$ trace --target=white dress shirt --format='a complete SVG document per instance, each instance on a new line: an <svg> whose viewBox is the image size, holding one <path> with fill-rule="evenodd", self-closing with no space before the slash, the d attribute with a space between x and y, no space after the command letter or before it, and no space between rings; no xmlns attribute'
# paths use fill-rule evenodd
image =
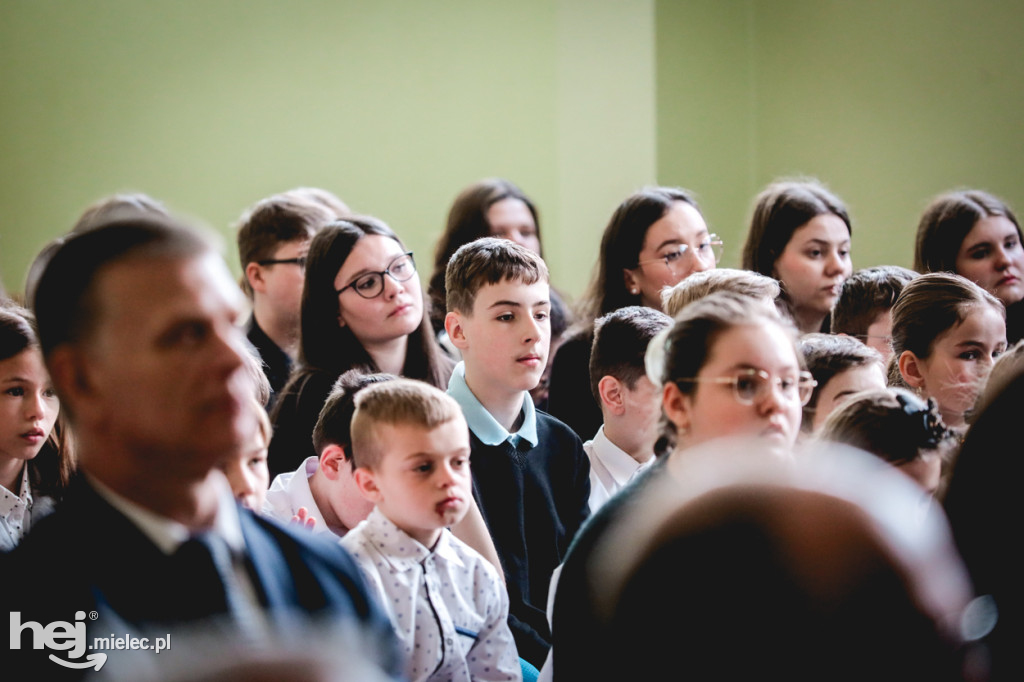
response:
<svg viewBox="0 0 1024 682"><path fill-rule="evenodd" d="M434 548L429 550L397 527L376 508L341 540L341 544L352 554L387 611L406 654L406 676L413 682L425 680L521 680L521 669L512 634L507 624L508 606L507 593L493 566L475 551L444 529Z"/></svg>
<svg viewBox="0 0 1024 682"><path fill-rule="evenodd" d="M590 473L591 493L589 503L591 514L595 513L603 504L655 461L654 455L642 464L609 440L605 435L603 424L592 440L585 442L583 448L589 459L591 466Z"/></svg>
<svg viewBox="0 0 1024 682"><path fill-rule="evenodd" d="M309 456L296 471L283 473L275 477L267 493L262 509L263 513L288 525L301 507L305 507L310 515L316 519L316 523L311 530L314 534L333 533L324 521L324 516L317 506L311 491L309 481L319 467L319 457Z"/></svg>

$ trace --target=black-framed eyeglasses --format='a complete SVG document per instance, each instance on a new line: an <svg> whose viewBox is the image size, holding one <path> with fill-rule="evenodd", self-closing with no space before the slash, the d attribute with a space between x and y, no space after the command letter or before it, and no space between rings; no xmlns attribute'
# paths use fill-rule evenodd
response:
<svg viewBox="0 0 1024 682"><path fill-rule="evenodd" d="M694 249L686 244L677 244L674 249L655 258L638 261L637 268L650 263L661 262L674 271L685 254L690 253L703 263L711 265L717 264L721 257L723 249L723 240L716 234L711 234Z"/></svg>
<svg viewBox="0 0 1024 682"><path fill-rule="evenodd" d="M367 299L371 299L381 295L384 290L384 276L386 275L396 282L406 282L416 274L416 269L412 250L393 259L384 271L366 273L362 274L349 284L335 291L339 295L350 287L360 296Z"/></svg>
<svg viewBox="0 0 1024 682"><path fill-rule="evenodd" d="M787 401L806 405L810 398L817 383L809 371L801 371L794 377L777 377L762 369L749 368L740 372L736 376L718 377L699 377L675 379L674 383L703 383L731 384L736 401L744 405L752 405L768 396L773 386L777 387L781 396Z"/></svg>
<svg viewBox="0 0 1024 682"><path fill-rule="evenodd" d="M267 259L256 261L259 265L264 266L278 264L294 264L304 269L307 262L307 256L301 256L299 257L280 259Z"/></svg>

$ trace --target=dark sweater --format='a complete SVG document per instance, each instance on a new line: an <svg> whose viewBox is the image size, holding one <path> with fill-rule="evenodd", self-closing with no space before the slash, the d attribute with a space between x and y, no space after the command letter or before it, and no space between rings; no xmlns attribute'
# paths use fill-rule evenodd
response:
<svg viewBox="0 0 1024 682"><path fill-rule="evenodd" d="M579 680L602 679L602 650L615 650L613 642L603 643L593 608L595 597L591 590L592 576L601 568L593 565L592 556L596 546L605 536L609 528L628 515L647 490L664 475L667 456L661 456L642 474L602 505L580 530L570 547L560 573L552 617L554 628L552 642L555 647L553 674L553 680Z"/></svg>
<svg viewBox="0 0 1024 682"><path fill-rule="evenodd" d="M546 613L549 582L554 569L562 562L573 538L589 513L589 461L577 436L564 424L545 413L536 411L538 445L532 448L523 440L518 451L508 441L496 446L485 445L471 432L471 461L474 495L492 537L505 572L510 604L509 622L520 656L540 668L551 642Z"/></svg>
<svg viewBox="0 0 1024 682"><path fill-rule="evenodd" d="M292 366L292 359L263 331L253 315L249 321L247 328L247 338L258 352L264 364L263 370L271 386L271 396L267 407L268 411L273 405L277 395L287 382Z"/></svg>

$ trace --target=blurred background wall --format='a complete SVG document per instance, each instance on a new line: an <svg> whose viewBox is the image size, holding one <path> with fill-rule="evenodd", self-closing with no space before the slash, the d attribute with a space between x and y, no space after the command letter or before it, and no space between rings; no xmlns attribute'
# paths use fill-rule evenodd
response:
<svg viewBox="0 0 1024 682"><path fill-rule="evenodd" d="M1021 210L1024 195L1018 163L1024 144L1018 113L1024 104L1024 65L1017 42L1024 26L1024 4L993 0L529 0L308 0L289 2L265 0L0 0L0 276L9 293L20 292L29 261L46 241L67 230L87 204L117 191L143 191L223 233L227 260L238 271L232 226L245 208L268 194L301 185L324 186L357 210L383 218L416 250L424 279L451 200L465 185L495 174L515 181L540 207L546 255L557 287L578 296L589 278L601 231L615 206L632 190L652 183L684 186L697 192L710 225L727 239L723 265L737 266L753 197L764 184L781 175L816 175L848 202L854 222L854 265L910 264L916 218L931 195L958 186L985 187Z"/></svg>

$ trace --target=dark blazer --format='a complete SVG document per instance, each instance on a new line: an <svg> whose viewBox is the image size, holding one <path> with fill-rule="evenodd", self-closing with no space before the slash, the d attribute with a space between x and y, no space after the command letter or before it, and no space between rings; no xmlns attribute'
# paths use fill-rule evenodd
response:
<svg viewBox="0 0 1024 682"><path fill-rule="evenodd" d="M99 496L81 477L75 481L57 510L38 524L0 566L8 575L4 586L11 589L10 611L21 611L21 622L74 621L76 611L112 614L114 620L139 631L158 631L192 625L219 614L196 585L197 576L183 574L171 557L166 556L133 523ZM239 508L239 518L246 546L245 564L260 603L272 625L279 619L292 622L318 617L354 622L371 631L370 635L385 643L381 664L389 673L399 669L392 629L385 613L369 594L358 567L339 544L321 540ZM38 670L56 674L59 668L44 656L63 651L36 651ZM21 655L31 653L29 632L23 632ZM89 637L111 635L106 632L89 633Z"/></svg>

